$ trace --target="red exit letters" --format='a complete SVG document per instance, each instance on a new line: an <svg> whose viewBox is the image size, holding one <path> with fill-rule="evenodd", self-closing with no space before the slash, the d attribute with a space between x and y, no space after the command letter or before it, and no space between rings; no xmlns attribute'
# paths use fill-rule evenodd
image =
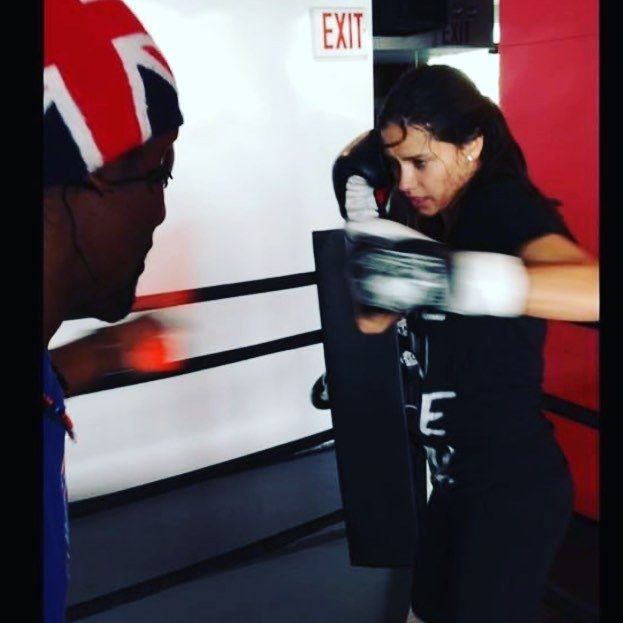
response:
<svg viewBox="0 0 623 623"><path fill-rule="evenodd" d="M323 46L324 50L346 50L361 49L363 40L363 13L359 11L349 12L339 12L326 11L322 12Z"/></svg>

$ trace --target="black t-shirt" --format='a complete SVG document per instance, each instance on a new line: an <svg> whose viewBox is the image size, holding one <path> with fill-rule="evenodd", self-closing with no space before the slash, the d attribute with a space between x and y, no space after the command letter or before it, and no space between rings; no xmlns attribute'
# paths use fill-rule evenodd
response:
<svg viewBox="0 0 623 623"><path fill-rule="evenodd" d="M411 432L425 446L434 482L464 485L486 482L519 474L532 475L549 466L563 466L562 456L553 439L552 428L541 411L541 387L543 372L543 349L546 332L546 321L524 316L513 318L485 316L467 316L420 309L407 318L410 347L417 361L408 374L411 380L407 400ZM556 233L571 237L559 214L526 182L518 178L498 177L472 182L458 202L451 226L444 236L446 243L454 250L494 252L518 256L523 244L547 234Z"/></svg>

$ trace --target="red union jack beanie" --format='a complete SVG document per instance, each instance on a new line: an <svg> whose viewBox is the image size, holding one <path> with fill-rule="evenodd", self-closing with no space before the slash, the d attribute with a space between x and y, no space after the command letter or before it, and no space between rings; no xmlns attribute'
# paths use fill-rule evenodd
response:
<svg viewBox="0 0 623 623"><path fill-rule="evenodd" d="M43 99L44 121L44 185L48 186L80 182L85 176L156 136L181 125L183 121L179 106L175 80L165 58L137 18L121 0L44 0L44 84Z"/></svg>

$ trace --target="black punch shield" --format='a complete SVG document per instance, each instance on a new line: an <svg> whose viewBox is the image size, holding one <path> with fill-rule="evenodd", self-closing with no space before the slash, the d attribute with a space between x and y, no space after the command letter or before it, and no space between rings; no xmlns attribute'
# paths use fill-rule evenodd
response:
<svg viewBox="0 0 623 623"><path fill-rule="evenodd" d="M358 331L354 321L353 308L346 281L346 255L343 229L313 232L313 240L327 377L335 439L335 447L351 563L360 566L388 567L411 566L414 558L417 529L414 482L405 415L396 330L391 329L380 335L365 335Z"/></svg>

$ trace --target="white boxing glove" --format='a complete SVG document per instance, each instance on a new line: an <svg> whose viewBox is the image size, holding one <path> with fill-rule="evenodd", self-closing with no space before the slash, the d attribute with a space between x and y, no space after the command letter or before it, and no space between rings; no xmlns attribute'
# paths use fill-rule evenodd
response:
<svg viewBox="0 0 623 623"><path fill-rule="evenodd" d="M371 130L346 148L335 160L332 171L333 186L341 214L346 220L361 221L377 218L386 211L387 197L392 186L392 178L384 162L382 152L382 143L378 130ZM380 193L377 199L375 191Z"/></svg>
<svg viewBox="0 0 623 623"><path fill-rule="evenodd" d="M529 279L522 261L514 256L495 253L463 251L451 253L448 247L404 225L383 219L376 219L365 222L349 222L344 226L349 249L348 274L350 289L354 299L362 305L402 313L421 307L433 308L465 315L518 316L523 313L529 288Z"/></svg>
<svg viewBox="0 0 623 623"><path fill-rule="evenodd" d="M452 253L452 267L450 273L450 294L447 306L448 310L458 314L471 315L488 315L502 317L515 317L523 314L529 290L529 278L525 267L521 259L515 256L496 253L464 251Z"/></svg>
<svg viewBox="0 0 623 623"><path fill-rule="evenodd" d="M345 211L349 220L356 221L366 221L378 217L379 208L374 194L374 190L362 176L358 175L351 175L346 182L345 195Z"/></svg>

